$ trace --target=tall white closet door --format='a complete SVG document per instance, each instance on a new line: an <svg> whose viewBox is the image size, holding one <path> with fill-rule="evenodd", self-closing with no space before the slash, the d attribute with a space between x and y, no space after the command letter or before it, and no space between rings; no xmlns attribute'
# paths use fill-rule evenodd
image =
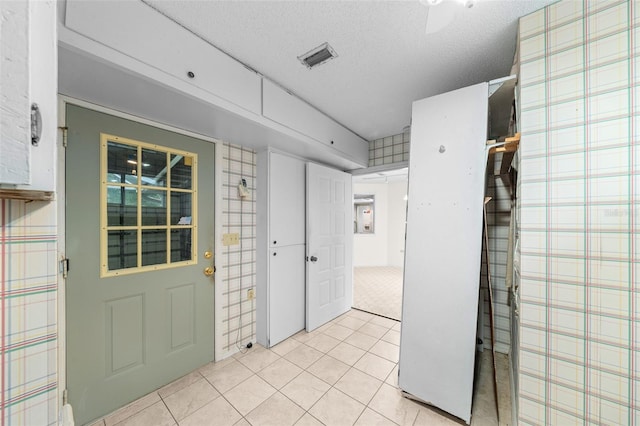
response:
<svg viewBox="0 0 640 426"><path fill-rule="evenodd" d="M418 101L413 104L405 269L399 371L399 386L406 392L470 423L473 384L476 329L481 253L483 206L486 161L485 152L487 125L488 85L484 83Z"/></svg>
<svg viewBox="0 0 640 426"><path fill-rule="evenodd" d="M280 247L297 244L305 244L305 163L301 160L277 153L271 153L269 171L269 231L270 239L268 244L272 247Z"/></svg>
<svg viewBox="0 0 640 426"><path fill-rule="evenodd" d="M269 345L273 346L305 328L305 247L304 244L270 249L269 294L269 322L270 326Z"/></svg>

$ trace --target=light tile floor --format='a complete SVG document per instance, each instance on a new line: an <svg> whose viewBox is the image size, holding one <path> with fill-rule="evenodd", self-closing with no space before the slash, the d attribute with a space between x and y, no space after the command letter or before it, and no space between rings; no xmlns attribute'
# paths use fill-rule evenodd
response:
<svg viewBox="0 0 640 426"><path fill-rule="evenodd" d="M401 320L403 280L403 271L401 267L383 266L377 267L354 267L354 298L353 307L366 311L398 320Z"/></svg>
<svg viewBox="0 0 640 426"><path fill-rule="evenodd" d="M140 399L94 423L101 426L122 425L132 426L161 425L332 425L454 425L463 423L434 409L403 397L397 386L397 367L399 348L400 326L399 322L357 310L352 310L311 333L301 332L270 349L255 345L252 349L216 363L211 363ZM494 413L489 408L474 416L474 424L497 424Z"/></svg>

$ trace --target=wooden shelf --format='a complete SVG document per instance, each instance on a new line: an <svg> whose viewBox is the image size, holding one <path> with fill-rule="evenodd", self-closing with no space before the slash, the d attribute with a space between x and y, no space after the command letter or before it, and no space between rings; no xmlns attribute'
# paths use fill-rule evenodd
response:
<svg viewBox="0 0 640 426"><path fill-rule="evenodd" d="M54 200L54 192L49 191L27 190L10 189L0 188L0 199L8 199L30 201L50 201Z"/></svg>
<svg viewBox="0 0 640 426"><path fill-rule="evenodd" d="M500 169L500 174L504 174L508 173L511 163L515 154L519 147L520 137L520 133L517 133L513 136L504 138L504 140L491 140L487 141L487 145L490 145L504 142L504 145L499 146L490 148L489 152L489 156L499 153L503 153Z"/></svg>

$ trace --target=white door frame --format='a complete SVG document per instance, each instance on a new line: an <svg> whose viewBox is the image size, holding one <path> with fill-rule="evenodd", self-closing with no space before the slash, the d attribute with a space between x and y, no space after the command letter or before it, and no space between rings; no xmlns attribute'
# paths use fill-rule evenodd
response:
<svg viewBox="0 0 640 426"><path fill-rule="evenodd" d="M66 199L65 186L65 158L66 132L60 129L66 125L66 105L71 104L132 121L213 143L215 159L214 218L214 230L215 236L214 259L222 259L222 209L222 170L221 149L222 141L214 138L109 108L63 95L58 95L58 130L56 173L57 230L58 240L57 256L58 260L64 259L66 252L65 203ZM66 283L61 270L59 268L57 281L58 285L57 321L58 327L58 363L57 367L58 385L58 404L59 410L67 402L65 397L66 381ZM221 280L216 273L214 277L214 359L219 361L222 351L218 344L220 342L217 325L222 308L222 289ZM221 270L221 261L216 261L216 267Z"/></svg>

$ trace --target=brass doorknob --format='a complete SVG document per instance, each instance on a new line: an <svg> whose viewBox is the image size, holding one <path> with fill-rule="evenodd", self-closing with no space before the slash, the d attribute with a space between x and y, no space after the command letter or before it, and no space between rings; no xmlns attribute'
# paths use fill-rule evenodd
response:
<svg viewBox="0 0 640 426"><path fill-rule="evenodd" d="M204 275L208 277L212 276L213 275L215 271L214 268L209 266L204 269Z"/></svg>
<svg viewBox="0 0 640 426"><path fill-rule="evenodd" d="M210 251L205 251L204 254L204 258L207 259L211 259L213 257L213 253Z"/></svg>

